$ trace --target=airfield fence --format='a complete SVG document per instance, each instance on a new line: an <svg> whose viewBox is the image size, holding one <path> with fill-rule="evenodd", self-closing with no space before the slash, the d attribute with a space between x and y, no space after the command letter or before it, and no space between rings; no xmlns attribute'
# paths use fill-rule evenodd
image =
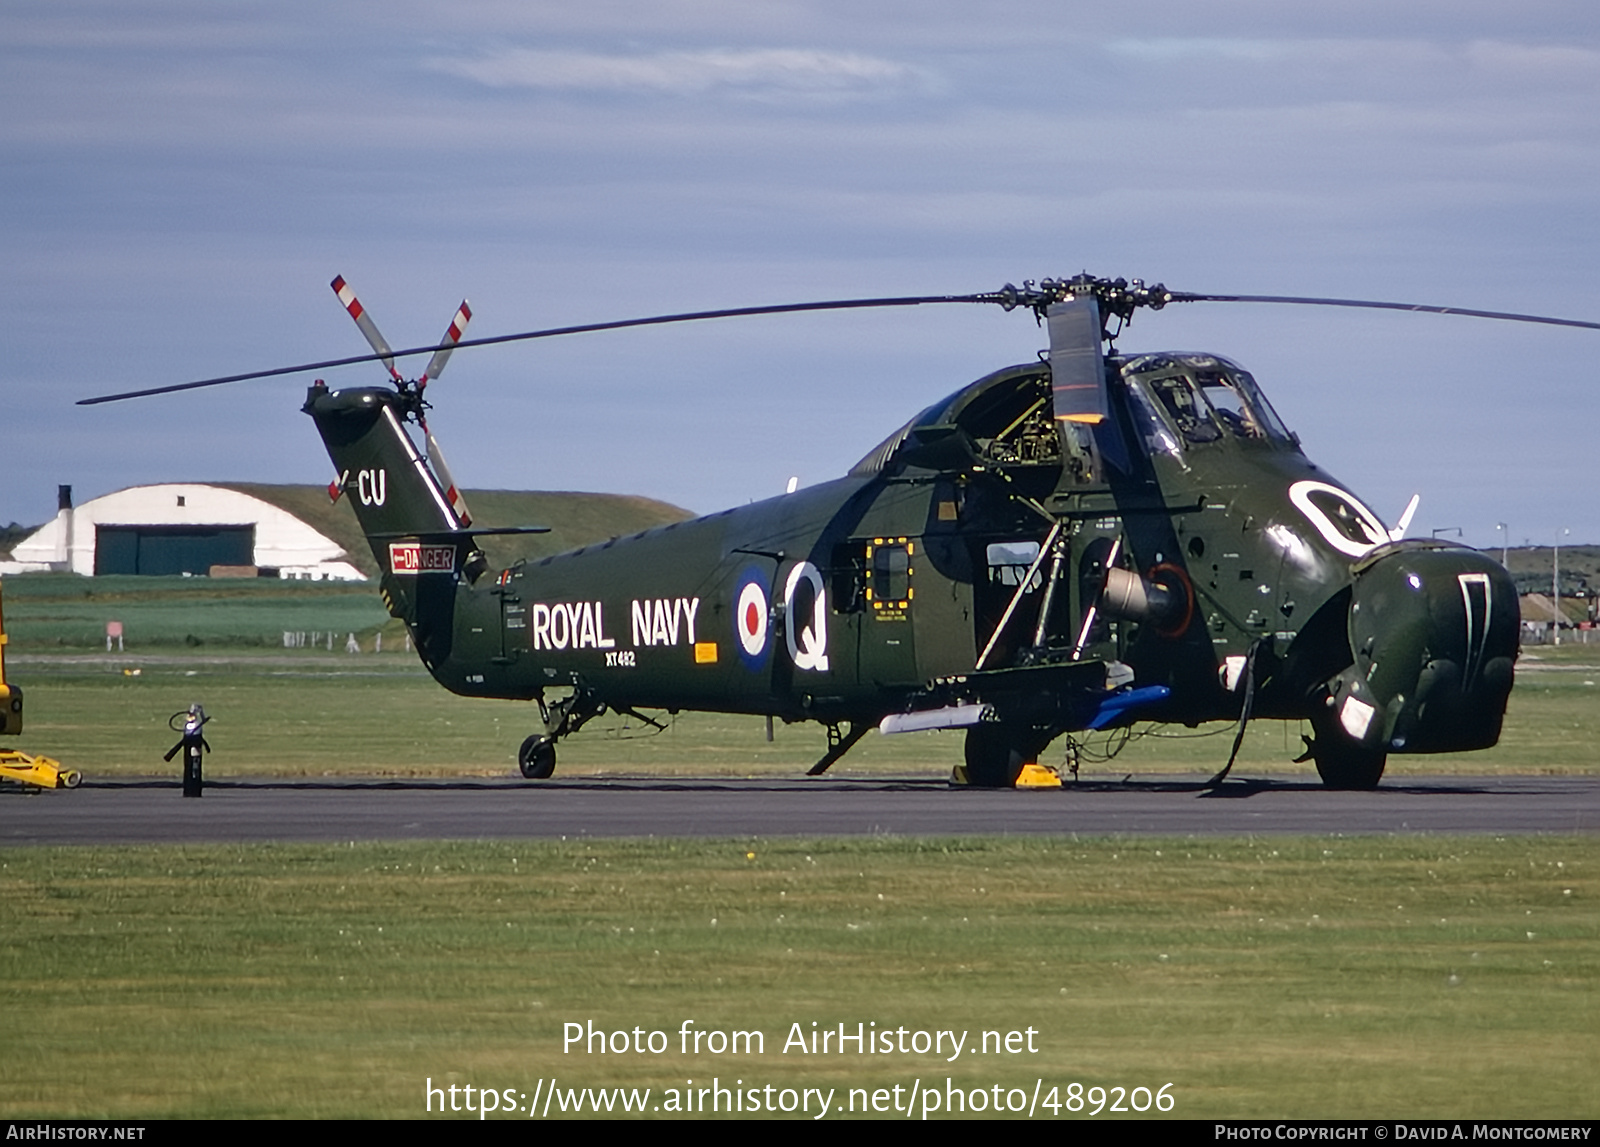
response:
<svg viewBox="0 0 1600 1147"><path fill-rule="evenodd" d="M1525 646L1536 645L1552 645L1557 643L1554 639L1552 630L1548 623L1525 623L1522 628L1521 637L1521 644ZM1571 644L1582 645L1593 644L1600 645L1600 629L1575 627L1561 629L1559 643L1564 645Z"/></svg>

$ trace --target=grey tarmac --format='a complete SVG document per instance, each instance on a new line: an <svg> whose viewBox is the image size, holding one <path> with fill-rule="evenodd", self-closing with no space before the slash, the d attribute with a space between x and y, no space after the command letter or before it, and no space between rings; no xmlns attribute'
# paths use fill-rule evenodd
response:
<svg viewBox="0 0 1600 1147"><path fill-rule="evenodd" d="M573 779L530 782L517 778L416 780L342 779L231 779L208 782L202 799L183 799L177 779L88 779L78 790L0 790L0 846L595 837L738 837L856 835L1073 834L1245 835L1250 834L1585 834L1600 831L1600 776L1496 776L1391 777L1372 792L1328 792L1310 778L1232 778L1214 790L1197 777L1146 776L1031 791L968 790L925 779Z"/></svg>

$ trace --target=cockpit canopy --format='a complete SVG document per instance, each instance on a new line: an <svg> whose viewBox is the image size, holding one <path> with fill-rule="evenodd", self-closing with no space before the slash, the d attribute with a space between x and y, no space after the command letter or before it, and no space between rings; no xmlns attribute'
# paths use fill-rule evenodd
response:
<svg viewBox="0 0 1600 1147"><path fill-rule="evenodd" d="M1122 363L1121 371L1135 419L1144 424L1140 428L1150 447L1176 453L1181 449L1215 442L1225 439L1264 440L1296 447L1299 442L1285 427L1249 373L1222 356L1199 354L1158 353L1138 356Z"/></svg>

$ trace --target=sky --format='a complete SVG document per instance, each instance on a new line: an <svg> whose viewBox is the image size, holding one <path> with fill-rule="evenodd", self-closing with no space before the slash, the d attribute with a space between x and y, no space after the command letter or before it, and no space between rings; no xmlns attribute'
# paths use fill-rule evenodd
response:
<svg viewBox="0 0 1600 1147"><path fill-rule="evenodd" d="M971 292L1085 270L1197 292L1357 297L1599 319L1600 11L1586 2L1134 0L1110 7L1066 0L849 2L463 0L431 3L8 0L0 10L0 443L0 520L36 524L54 515L57 484L72 484L78 502L136 483L197 480L326 483L332 469L300 404L308 378L268 380L92 408L73 405L88 396L365 352L327 284L342 273L394 346L437 340L463 296L475 311L468 337L669 312L848 297ZM466 488L566 489L645 494L705 513L837 476L911 414L991 369L1032 359L1044 341L1029 315L973 306L730 320L460 352L431 394L433 428ZM1596 481L1599 333L1423 315L1196 303L1138 317L1120 348L1217 351L1249 368L1314 459L1391 521L1420 493L1413 530L1482 545L1600 542ZM377 384L386 376L373 364L327 373L332 386Z"/></svg>

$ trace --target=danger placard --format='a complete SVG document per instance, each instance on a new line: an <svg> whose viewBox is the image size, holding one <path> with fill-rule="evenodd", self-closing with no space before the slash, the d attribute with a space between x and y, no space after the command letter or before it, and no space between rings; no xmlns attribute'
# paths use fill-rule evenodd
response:
<svg viewBox="0 0 1600 1147"><path fill-rule="evenodd" d="M395 575L414 575L433 572L440 573L451 573L454 568L454 547L446 545L429 545L418 543L390 543L390 568Z"/></svg>

